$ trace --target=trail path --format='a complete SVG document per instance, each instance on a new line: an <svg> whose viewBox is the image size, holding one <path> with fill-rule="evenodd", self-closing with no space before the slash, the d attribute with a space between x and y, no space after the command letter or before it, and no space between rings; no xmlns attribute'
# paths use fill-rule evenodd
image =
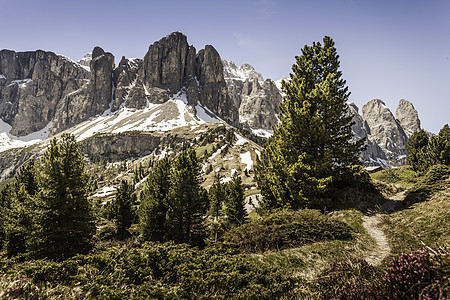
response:
<svg viewBox="0 0 450 300"><path fill-rule="evenodd" d="M363 219L364 223L363 224L364 228L368 231L369 235L375 240L376 244L375 248L371 251L368 254L364 259L370 264L375 266L380 264L383 260L385 258L390 254L391 250L388 239L385 233L379 228L382 221L382 215L393 211L397 203L398 202L403 200L405 196L405 190L390 197L381 207L381 212L369 216L365 216Z"/></svg>

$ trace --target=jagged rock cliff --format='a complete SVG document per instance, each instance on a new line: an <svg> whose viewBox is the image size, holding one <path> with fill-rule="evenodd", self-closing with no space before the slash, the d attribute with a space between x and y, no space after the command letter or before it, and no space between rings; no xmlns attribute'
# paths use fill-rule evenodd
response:
<svg viewBox="0 0 450 300"><path fill-rule="evenodd" d="M56 134L99 115L105 116L123 109L112 117L117 117L123 112L124 121L113 123L134 130L133 125L143 123L151 117L154 123L164 119L166 127L187 125L196 118L194 112L203 114L204 120L214 120L218 117L233 125L253 129L271 129L278 124L279 103L283 100L278 85L270 79L266 79L249 64L238 65L222 59L214 47L208 45L200 51L189 45L185 35L175 32L150 45L144 58L122 58L116 68L114 64L114 56L97 46L78 63L59 55L43 51L17 53L9 50L0 51L0 119L12 126L9 136L4 132L0 134L7 139L12 135L23 136L53 125L52 133ZM405 100L401 100L394 116L381 100L369 101L362 109L361 116L353 103L349 105L350 113L354 114L354 124L355 139L367 137L367 149L361 156L367 164L401 163L404 158L406 140L421 127L418 115L412 104ZM150 123L144 130L142 126L138 130L154 131L163 129ZM140 116L125 116L129 111L148 110ZM174 117L185 121L173 123ZM90 145L90 152L95 152L95 146ZM216 116L206 116L211 112Z"/></svg>
<svg viewBox="0 0 450 300"><path fill-rule="evenodd" d="M406 135L409 139L413 134L421 129L420 121L418 116L418 112L410 102L404 99L400 100L400 101L395 114L397 120L404 130Z"/></svg>
<svg viewBox="0 0 450 300"><path fill-rule="evenodd" d="M91 117L101 114L107 110L112 102L113 82L112 77L114 66L114 57L111 53L107 53L101 47L95 47L92 53L92 59L90 62L90 81L80 89L69 94L59 101L53 124L53 133L57 133L67 129L75 125L87 120Z"/></svg>
<svg viewBox="0 0 450 300"><path fill-rule="evenodd" d="M50 52L39 50L32 52L16 52L3 49L0 53L0 118L12 126L10 134L17 136L24 136L42 129L53 120L59 100L84 86L89 78L89 72L78 64L63 56Z"/></svg>
<svg viewBox="0 0 450 300"><path fill-rule="evenodd" d="M261 74L257 72L250 64L244 64L238 68L233 62L223 61L225 79L227 83L228 92L233 102L239 109L239 122L246 127L255 129L259 128L266 129L272 129L278 122L279 105L282 100L281 94L275 83L270 79L264 80Z"/></svg>
<svg viewBox="0 0 450 300"><path fill-rule="evenodd" d="M356 123L352 128L355 134L355 139L367 138L367 149L362 154L362 158L365 164L376 164L385 166L392 165L404 164L406 151L405 148L408 138L415 132L420 130L420 122L417 112L411 103L404 99L400 100L396 113L397 118L395 118L390 110L386 106L384 102L378 99L373 99L363 106L362 115L359 114L358 109L353 103L349 103L349 113L354 115L353 121Z"/></svg>

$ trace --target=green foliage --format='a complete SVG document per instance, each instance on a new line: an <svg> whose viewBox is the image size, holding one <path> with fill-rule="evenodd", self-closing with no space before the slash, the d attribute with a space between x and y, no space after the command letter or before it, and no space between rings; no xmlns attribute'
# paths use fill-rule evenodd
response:
<svg viewBox="0 0 450 300"><path fill-rule="evenodd" d="M2 207L2 212L0 215L2 225L1 234L2 238L0 238L4 242L7 255L11 257L20 254L27 252L28 236L34 231L34 216L36 212L36 206L34 197L38 189L35 162L32 158L26 165L22 166L15 176L14 181L6 186L0 194L0 207Z"/></svg>
<svg viewBox="0 0 450 300"><path fill-rule="evenodd" d="M406 145L408 163L412 166L415 171L425 172L432 166L436 164L441 164L450 166L450 129L448 124L442 128L437 136L433 136L429 139L427 134L423 129L413 134Z"/></svg>
<svg viewBox="0 0 450 300"><path fill-rule="evenodd" d="M166 230L164 226L168 207L167 199L170 185L169 176L171 164L168 158L163 158L155 164L145 183L145 186L141 196L141 203L139 212L140 218L140 230L143 236L144 240L161 241L165 239Z"/></svg>
<svg viewBox="0 0 450 300"><path fill-rule="evenodd" d="M233 227L238 226L244 224L246 219L247 215L245 208L245 203L244 192L241 178L235 173L232 178L229 182L225 183L224 188L225 190L224 213L227 219L227 227Z"/></svg>
<svg viewBox="0 0 450 300"><path fill-rule="evenodd" d="M427 172L423 175L411 189L409 189L403 202L402 201L403 206L408 206L414 203L418 202L423 201L438 191L444 189L448 187L448 180L447 180L450 176L450 166L437 164L430 167Z"/></svg>
<svg viewBox="0 0 450 300"><path fill-rule="evenodd" d="M333 41L330 37L324 37L323 44L315 43L311 46L305 46L302 50L302 55L296 57L296 63L292 68L289 81L283 83L284 99L280 106L280 116L281 124L277 127L273 135L267 142L260 161L256 169L256 179L264 197L262 207L266 208L289 207L296 209L308 207L313 208L324 208L330 200L330 188L334 179L347 169L347 166L358 163L358 155L363 148L364 141L352 142L352 116L348 114L347 102L349 95L345 80L341 79L342 73L339 69L340 62Z"/></svg>
<svg viewBox="0 0 450 300"><path fill-rule="evenodd" d="M228 229L241 225L246 222L247 213L245 209L245 201L244 192L241 179L238 175L234 174L231 181L222 184L218 175L208 192L209 204L210 204L209 211L209 223L211 234L211 239L216 243L220 235Z"/></svg>
<svg viewBox="0 0 450 300"><path fill-rule="evenodd" d="M5 293L8 297L14 292L17 298L26 298L35 295L44 295L43 291L55 298L98 299L155 299L274 299L282 297L292 298L296 280L293 275L276 266L258 261L243 255L231 255L210 250L196 250L183 244L165 243L146 243L138 248L129 248L125 246L111 248L101 253L89 255L79 255L62 262L40 260L16 264L11 268L5 269L9 278L21 277L31 289L21 289L23 285Z"/></svg>
<svg viewBox="0 0 450 300"><path fill-rule="evenodd" d="M352 238L352 229L346 224L321 213L316 210L305 209L297 211L283 210L277 211L259 219L255 219L243 225L229 231L224 234L223 239L224 245L237 249L241 252L252 253L263 252L269 250L279 250L292 247L298 247L305 244L326 240L343 239L348 239Z"/></svg>
<svg viewBox="0 0 450 300"><path fill-rule="evenodd" d="M195 151L190 150L181 153L173 162L166 160L159 161L153 171L149 176L143 193L143 197L140 211L141 221L140 223L141 231L145 240L149 240L168 241L172 240L178 243L187 243L201 245L205 234L203 219L208 206L207 204L208 200L206 191L200 186L201 180L200 170Z"/></svg>
<svg viewBox="0 0 450 300"><path fill-rule="evenodd" d="M84 169L83 156L73 135L63 134L59 141L55 138L51 142L41 161L39 179L38 211L36 217L37 226L35 245L35 255L55 259L63 259L89 250L91 245L91 239L95 231L90 203L87 198L88 177Z"/></svg>
<svg viewBox="0 0 450 300"><path fill-rule="evenodd" d="M118 236L123 236L127 234L127 229L131 226L133 218L133 213L132 208L136 201L136 196L134 193L134 187L131 183L130 185L126 180L122 180L120 186L117 190L116 197L112 202L110 208L110 217L115 220L117 229Z"/></svg>
<svg viewBox="0 0 450 300"><path fill-rule="evenodd" d="M407 159L408 163L412 166L415 171L422 171L428 167L427 147L429 142L428 134L422 128L420 131L416 132L411 136L406 145L407 155Z"/></svg>

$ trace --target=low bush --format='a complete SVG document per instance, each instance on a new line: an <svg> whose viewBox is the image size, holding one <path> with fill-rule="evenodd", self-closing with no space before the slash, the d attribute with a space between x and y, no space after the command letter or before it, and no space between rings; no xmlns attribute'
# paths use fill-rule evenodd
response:
<svg viewBox="0 0 450 300"><path fill-rule="evenodd" d="M255 260L245 255L230 255L213 249L199 250L183 244L165 243L145 243L141 247L117 246L97 254L79 255L62 262L53 262L42 260L13 264L13 268L5 270L0 287L7 287L6 291L1 294L7 298L32 299L39 298L43 295L51 295L50 298L101 299L215 299L243 298L248 299L271 299L291 296L296 283L294 276L281 268Z"/></svg>
<svg viewBox="0 0 450 300"><path fill-rule="evenodd" d="M437 247L433 249L429 248L423 248L408 254L403 254L393 259L384 270L378 269L369 265L363 260L354 261L336 262L331 265L329 269L325 271L323 276L318 282L324 298L330 299L448 299L449 294L450 282L449 276L450 272L450 247Z"/></svg>
<svg viewBox="0 0 450 300"><path fill-rule="evenodd" d="M297 211L284 210L280 210L249 222L225 233L223 237L223 245L245 253L254 253L263 252L269 250L279 250L287 248L298 247L305 244L326 240L345 239L351 239L353 231L350 226L343 222L332 218L316 210L306 209Z"/></svg>

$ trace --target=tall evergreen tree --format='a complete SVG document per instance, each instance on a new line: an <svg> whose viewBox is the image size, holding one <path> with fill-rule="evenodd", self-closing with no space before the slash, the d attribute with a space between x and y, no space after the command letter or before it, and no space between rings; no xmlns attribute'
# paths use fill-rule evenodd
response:
<svg viewBox="0 0 450 300"><path fill-rule="evenodd" d="M225 189L226 193L225 202L224 213L227 219L227 223L229 227L233 227L238 226L243 224L247 215L245 208L245 201L244 192L242 184L242 179L236 174L234 174L231 181L225 184Z"/></svg>
<svg viewBox="0 0 450 300"><path fill-rule="evenodd" d="M208 208L208 200L206 191L201 186L201 170L194 150L188 150L183 152L177 157L173 163L170 174L170 185L168 197L168 202L169 208L167 214L168 233L172 241L183 243L188 243L198 245L202 244L205 236L205 229L203 223L203 218Z"/></svg>
<svg viewBox="0 0 450 300"><path fill-rule="evenodd" d="M450 129L447 123L440 131L437 136L433 136L430 140L428 147L429 147L429 153L431 160L434 164L439 164L450 165Z"/></svg>
<svg viewBox="0 0 450 300"><path fill-rule="evenodd" d="M364 141L352 142L352 116L348 114L348 107L346 103L350 94L339 70L340 63L333 40L329 37L324 37L323 44L314 42L312 46L305 46L302 50L302 55L296 57L296 62L293 66L289 81L283 81L282 88L285 95L280 107L280 119L281 123L275 130L273 135L267 142L263 153L256 169L256 177L263 195L262 206L266 208L281 207L290 207L295 209L307 207L318 208L324 208L329 200L329 192L334 179L344 172L348 171L348 165L359 163L358 155L363 149Z"/></svg>
<svg viewBox="0 0 450 300"><path fill-rule="evenodd" d="M38 219L39 229L37 233L37 255L48 258L63 259L89 250L91 245L91 239L95 231L91 206L87 198L88 178L84 168L83 156L73 135L63 134L59 141L55 138L51 142L41 161L40 176L39 215Z"/></svg>
<svg viewBox="0 0 450 300"><path fill-rule="evenodd" d="M140 216L140 226L143 237L147 240L169 241L170 240L180 243L188 243L198 245L203 243L204 233L203 217L206 213L208 200L206 191L200 186L201 180L201 175L195 151L189 150L183 152L172 162L165 158L158 162L149 176L141 199Z"/></svg>
<svg viewBox="0 0 450 300"><path fill-rule="evenodd" d="M408 163L412 166L415 171L425 172L432 166L436 164L441 164L450 166L450 129L448 125L445 125L440 131L438 135L428 138L427 134L423 129L413 134L406 145Z"/></svg>
<svg viewBox="0 0 450 300"><path fill-rule="evenodd" d="M167 198L169 190L170 184L169 178L171 165L168 158L163 158L155 164L146 181L143 192L141 194L141 202L139 210L140 222L140 230L145 240L164 241L167 230L166 229L166 216L168 208Z"/></svg>
<svg viewBox="0 0 450 300"><path fill-rule="evenodd" d="M132 205L136 202L136 197L134 193L134 187L131 183L130 185L126 180L122 180L116 194L116 198L112 201L110 209L111 211L111 216L115 221L117 227L117 231L118 235L123 236L127 236L127 229L131 226L133 218Z"/></svg>
<svg viewBox="0 0 450 300"><path fill-rule="evenodd" d="M427 148L429 143L429 139L427 133L422 128L422 130L415 132L409 139L406 145L407 155L407 159L408 163L412 166L415 171L423 171L427 169L430 163L430 159L427 152Z"/></svg>

